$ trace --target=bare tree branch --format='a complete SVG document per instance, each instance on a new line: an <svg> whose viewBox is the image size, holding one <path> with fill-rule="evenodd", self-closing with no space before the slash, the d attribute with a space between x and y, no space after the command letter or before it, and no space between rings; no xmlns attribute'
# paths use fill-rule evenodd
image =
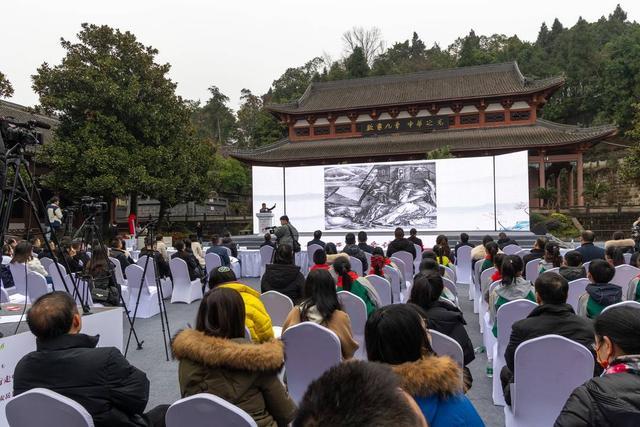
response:
<svg viewBox="0 0 640 427"><path fill-rule="evenodd" d="M376 57L384 51L384 43L381 31L378 27L372 27L368 29L361 27L354 27L349 31L345 32L342 37L346 52L348 57L352 53L355 47L361 47L365 55L368 64L371 66Z"/></svg>

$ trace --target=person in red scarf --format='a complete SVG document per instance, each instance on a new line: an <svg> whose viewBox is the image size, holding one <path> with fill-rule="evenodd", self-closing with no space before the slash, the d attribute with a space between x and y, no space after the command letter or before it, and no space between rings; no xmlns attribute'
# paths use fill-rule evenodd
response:
<svg viewBox="0 0 640 427"><path fill-rule="evenodd" d="M313 259L314 265L310 267L310 271L322 269L320 270L329 270L330 266L327 263L327 254L324 250L320 249L315 251L313 255Z"/></svg>
<svg viewBox="0 0 640 427"><path fill-rule="evenodd" d="M491 281L492 283L496 281L498 281L502 279L502 263L504 255L503 253L499 253L494 256L494 266L496 270L491 277Z"/></svg>

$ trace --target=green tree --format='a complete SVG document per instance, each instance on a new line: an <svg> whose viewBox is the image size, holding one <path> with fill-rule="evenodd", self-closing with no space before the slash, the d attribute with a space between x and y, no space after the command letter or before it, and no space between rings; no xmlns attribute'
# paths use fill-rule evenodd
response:
<svg viewBox="0 0 640 427"><path fill-rule="evenodd" d="M347 74L349 78L357 78L366 77L369 72L369 67L362 47L356 46L351 54L345 61L345 67Z"/></svg>
<svg viewBox="0 0 640 427"><path fill-rule="evenodd" d="M1 71L0 73L0 98L5 97L10 97L13 95L14 91L12 86L10 82L6 76Z"/></svg>
<svg viewBox="0 0 640 427"><path fill-rule="evenodd" d="M208 89L211 94L210 98L202 107L195 105L193 110L192 121L198 138L217 142L224 145L232 142L235 137L236 129L236 119L233 111L227 105L229 98L221 92L217 86L212 86Z"/></svg>
<svg viewBox="0 0 640 427"><path fill-rule="evenodd" d="M273 115L264 109L264 102L262 98L254 94L248 89L242 89L241 94L241 99L242 103L237 113L238 135L237 145L241 148L254 148L272 143L284 136L284 128Z"/></svg>
<svg viewBox="0 0 640 427"><path fill-rule="evenodd" d="M288 68L278 79L274 80L267 96L272 103L285 103L295 101L301 97L314 78L319 78L319 73L321 68L324 64L324 60L319 57L315 57L302 66L293 68Z"/></svg>
<svg viewBox="0 0 640 427"><path fill-rule="evenodd" d="M46 146L44 158L51 170L45 178L46 184L73 197L84 194L101 195L109 199L117 195L131 194L134 201L139 191L157 199L165 206L183 201L202 199L207 191L206 183L199 177L206 177L211 147L198 142L193 136L190 121L191 110L188 104L175 94L176 84L167 77L170 65L155 63L157 50L141 44L131 32L124 32L105 26L83 24L76 43L62 39L61 43L66 53L60 65L52 66L44 62L33 77L33 88L39 96L42 107L49 112L57 112L60 119L55 140ZM134 202L131 210L138 208Z"/></svg>
<svg viewBox="0 0 640 427"><path fill-rule="evenodd" d="M628 136L633 139L633 145L628 150L621 165L621 175L623 179L629 182L636 183L640 182L640 104L636 104L633 106L635 113L635 118L633 124L633 128L627 132Z"/></svg>
<svg viewBox="0 0 640 427"><path fill-rule="evenodd" d="M446 146L440 147L427 152L426 157L426 159L431 160L443 159L452 158L454 157L450 150L450 146Z"/></svg>

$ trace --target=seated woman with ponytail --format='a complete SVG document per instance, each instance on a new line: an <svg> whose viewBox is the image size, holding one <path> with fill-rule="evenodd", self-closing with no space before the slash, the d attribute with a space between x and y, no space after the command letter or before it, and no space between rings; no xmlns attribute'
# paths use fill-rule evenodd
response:
<svg viewBox="0 0 640 427"><path fill-rule="evenodd" d="M444 246L439 245L435 245L432 249L434 254L436 255L436 261L441 265L452 268L453 266L448 256L445 253L445 248L442 247Z"/></svg>
<svg viewBox="0 0 640 427"><path fill-rule="evenodd" d="M494 260L495 256L499 253L499 247L497 243L492 241L485 244L485 249L486 253L485 258L481 267L481 272L485 270L494 266Z"/></svg>
<svg viewBox="0 0 640 427"><path fill-rule="evenodd" d="M558 244L554 242L547 242L545 246L545 251L543 257L540 261L538 269L539 273L542 273L553 268L561 267L563 262L563 258L560 252L560 248Z"/></svg>
<svg viewBox="0 0 640 427"><path fill-rule="evenodd" d="M502 280L489 294L489 310L491 322L493 325L492 332L497 338L497 331L496 314L500 306L511 301L522 299L527 299L533 302L536 302L534 289L530 282L522 277L523 267L522 259L516 255L508 255L503 258L502 265Z"/></svg>
<svg viewBox="0 0 640 427"><path fill-rule="evenodd" d="M337 277L337 290L350 292L359 297L364 301L367 311L367 316L371 315L381 304L379 296L371 284L363 278L360 278L356 273L352 271L349 260L344 258L339 258L334 261L332 267Z"/></svg>
<svg viewBox="0 0 640 427"><path fill-rule="evenodd" d="M492 283L496 281L501 280L502 276L501 270L502 268L502 262L505 255L503 253L499 253L494 256L494 266L496 270L492 276L491 277L491 281Z"/></svg>
<svg viewBox="0 0 640 427"><path fill-rule="evenodd" d="M591 379L573 391L555 422L555 427L610 426L640 426L640 309L622 306L610 309L601 314L594 322L596 359L604 369L603 375Z"/></svg>

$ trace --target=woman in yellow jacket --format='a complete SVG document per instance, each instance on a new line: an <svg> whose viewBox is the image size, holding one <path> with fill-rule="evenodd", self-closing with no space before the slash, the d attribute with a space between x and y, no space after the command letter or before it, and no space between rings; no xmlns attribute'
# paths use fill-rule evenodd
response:
<svg viewBox="0 0 640 427"><path fill-rule="evenodd" d="M221 287L233 289L239 292L244 302L246 315L245 320L245 326L250 330L252 341L258 343L268 341L274 338L274 334L270 317L264 305L260 299L260 293L248 286L238 282L233 271L229 267L221 266L216 268L211 272L209 280L209 289L213 289L217 287Z"/></svg>

